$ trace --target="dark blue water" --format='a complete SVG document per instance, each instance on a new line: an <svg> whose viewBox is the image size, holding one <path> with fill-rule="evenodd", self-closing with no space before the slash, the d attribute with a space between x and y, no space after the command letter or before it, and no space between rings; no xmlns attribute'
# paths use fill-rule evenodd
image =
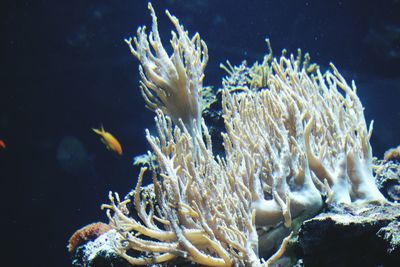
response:
<svg viewBox="0 0 400 267"><path fill-rule="evenodd" d="M135 35L138 25L150 24L146 1L139 0L97 1L63 1L38 0L34 1L1 1L0 98L0 139L5 141L7 148L0 151L0 166L3 231L1 242L5 249L2 260L11 261L8 266L70 266L70 260L66 248L66 242L75 229L94 221L106 221L106 217L99 204L106 202L109 189L124 194L136 184L137 168L132 166L132 158L148 149L144 136L144 129L153 125L153 113L145 109L138 87L137 59L131 57L123 38ZM284 47L293 52L298 48L310 52L312 59L324 68L332 61L346 78L355 80L359 90L359 95L366 108L366 118L376 120L372 143L375 156L381 156L385 150L400 143L399 105L400 91L400 1L260 1L169 0L152 2L159 18L160 30L166 45L171 26L163 12L167 8L176 15L191 33L199 32L208 45L210 59L206 72L205 84L219 87L223 73L218 64L228 59L234 64L239 64L244 58L250 62L261 60L266 51L264 39L270 37L276 56ZM102 125L119 139L125 154L119 158L108 151L90 129Z"/></svg>

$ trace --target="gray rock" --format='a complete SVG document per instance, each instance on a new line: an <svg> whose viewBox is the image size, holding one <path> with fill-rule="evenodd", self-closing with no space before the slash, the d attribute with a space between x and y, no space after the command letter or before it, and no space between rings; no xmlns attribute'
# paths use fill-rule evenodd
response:
<svg viewBox="0 0 400 267"><path fill-rule="evenodd" d="M400 262L400 206L396 204L389 204L380 206L372 205L362 206L358 207L354 206L336 206L331 208L329 212L323 213L310 220L305 221L302 226L299 235L299 243L303 253L303 260L304 266L333 266L337 267L346 266L399 266Z"/></svg>

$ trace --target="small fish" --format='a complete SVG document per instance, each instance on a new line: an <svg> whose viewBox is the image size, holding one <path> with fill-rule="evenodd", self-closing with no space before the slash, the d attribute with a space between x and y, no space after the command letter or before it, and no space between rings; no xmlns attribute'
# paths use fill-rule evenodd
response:
<svg viewBox="0 0 400 267"><path fill-rule="evenodd" d="M113 151L117 154L121 156L123 154L121 145L120 144L118 140L110 133L105 131L102 125L101 129L97 129L93 128L92 129L95 133L101 136L101 140L106 146L108 150L112 150Z"/></svg>
<svg viewBox="0 0 400 267"><path fill-rule="evenodd" d="M5 149L6 147L6 145L4 141L0 139L0 149Z"/></svg>

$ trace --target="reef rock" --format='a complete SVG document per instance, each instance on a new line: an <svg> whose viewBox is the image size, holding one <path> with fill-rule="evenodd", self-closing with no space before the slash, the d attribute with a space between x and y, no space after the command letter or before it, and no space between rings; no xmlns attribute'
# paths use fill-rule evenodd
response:
<svg viewBox="0 0 400 267"><path fill-rule="evenodd" d="M303 252L303 262L304 266L333 266L337 267L344 266L399 266L400 258L400 205L394 204L388 204L380 206L372 205L364 206L360 208L347 206L337 206L332 208L329 212L323 213L311 219L304 222L299 233L299 243Z"/></svg>

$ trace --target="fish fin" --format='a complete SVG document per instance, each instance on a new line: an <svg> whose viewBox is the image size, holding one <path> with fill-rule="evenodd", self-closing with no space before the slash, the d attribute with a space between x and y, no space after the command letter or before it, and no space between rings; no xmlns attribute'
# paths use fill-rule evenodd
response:
<svg viewBox="0 0 400 267"><path fill-rule="evenodd" d="M102 131L98 129L94 128L91 129L97 134L100 135L102 135Z"/></svg>
<svg viewBox="0 0 400 267"><path fill-rule="evenodd" d="M106 145L106 146L108 150L108 146L109 146L107 142L104 138L100 138L101 142Z"/></svg>

